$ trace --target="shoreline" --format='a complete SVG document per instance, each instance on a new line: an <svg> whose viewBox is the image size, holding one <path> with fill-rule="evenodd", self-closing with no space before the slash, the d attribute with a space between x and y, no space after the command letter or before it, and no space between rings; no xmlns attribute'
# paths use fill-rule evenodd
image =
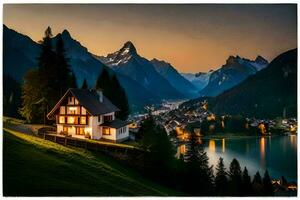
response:
<svg viewBox="0 0 300 200"><path fill-rule="evenodd" d="M214 134L210 135L200 136L201 139L214 139L218 140L227 139L239 139L256 138L269 137L282 136L286 136L288 135L281 134L265 135L253 135L237 134L230 133L226 133L224 134ZM297 136L296 134L295 136Z"/></svg>

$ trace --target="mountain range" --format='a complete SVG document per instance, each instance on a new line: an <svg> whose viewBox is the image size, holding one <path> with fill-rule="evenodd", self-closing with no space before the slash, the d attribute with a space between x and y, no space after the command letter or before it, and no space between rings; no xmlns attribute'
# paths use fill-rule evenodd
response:
<svg viewBox="0 0 300 200"><path fill-rule="evenodd" d="M88 50L72 37L68 31L64 30L61 34L66 52L66 54L69 59L72 70L76 76L78 85L81 86L84 79L86 79L90 87L93 87L98 76L102 69L106 68L109 72L111 74L115 73L121 84L124 88L128 97L132 110L136 110L141 109L145 105L157 103L161 101L161 99L180 98L184 96L175 89L154 70L155 73L157 74L161 84L169 86L163 89L171 91L165 93L159 90L159 88L146 88L131 77L118 72L112 69L104 64L92 54ZM37 58L39 55L41 47L39 43L37 43L27 36L10 29L4 25L3 28L3 47L4 51L3 64L3 71L5 75L8 75L20 83L22 83L24 74L30 69L37 67ZM57 35L52 39L55 46L57 37ZM151 79L151 81L156 82L156 80Z"/></svg>
<svg viewBox="0 0 300 200"><path fill-rule="evenodd" d="M209 81L210 76L213 72L213 70L208 71L210 72L204 73L206 72L190 73L181 73L182 76L190 82L196 87L198 91L200 91L205 87L206 87Z"/></svg>
<svg viewBox="0 0 300 200"><path fill-rule="evenodd" d="M150 60L152 64L158 73L162 76L175 88L179 91L183 92L187 97L192 98L197 97L198 95L198 89L189 81L185 78L169 63L162 60L154 59Z"/></svg>
<svg viewBox="0 0 300 200"><path fill-rule="evenodd" d="M104 68L108 70L111 75L115 74L126 92L132 111L137 111L141 109L146 105L159 103L164 100L177 99L190 99L200 97L209 97L213 109L217 112L235 113L240 112L245 113L249 113L246 108L239 104L238 100L243 98L239 94L243 94L246 99L249 89L252 100L243 99L248 108L252 108L254 113L253 105L262 110L268 107L262 96L261 104L255 104L255 95L263 96L261 93L255 94L261 86L267 94L275 88L280 88L285 91L282 87L288 87L288 84L294 87L294 83L289 83L291 76L294 81L294 69L290 67L295 63L290 63L282 69L283 65L277 63L282 62L288 63L291 59L274 59L271 64L261 56L257 56L256 60L251 60L237 56L229 56L225 63L218 69L210 71L206 73L201 72L193 74L191 73L179 73L171 64L166 61L155 59L149 60L140 55L132 42L128 41L118 50L105 56L98 56L92 53L78 41L74 39L68 31L64 30L61 34L65 46L66 54L69 59L72 70L76 76L79 87L85 78L87 80L89 87L93 87L98 76ZM30 69L37 67L37 61L41 48L40 44L34 41L27 36L10 29L4 25L3 28L3 72L7 81L17 85L13 80L21 84L24 74ZM275 94L271 93L269 101L283 101L282 93ZM8 100L9 100L14 91L8 91L6 82L4 89ZM278 71L288 69L283 73L288 75L289 79L283 79ZM277 77L278 82L269 79L273 77L272 70ZM292 57L290 51L281 57ZM285 110L289 113L292 108L285 105ZM56 44L57 36L52 39L54 45ZM294 97L289 97L289 101L294 102ZM291 90L287 96L292 96ZM282 105L277 107L282 111ZM256 82L255 77L260 77ZM257 81L262 85L256 85ZM268 76L264 80L263 76ZM248 83L245 87L245 82ZM248 82L253 79L249 84Z"/></svg>
<svg viewBox="0 0 300 200"><path fill-rule="evenodd" d="M249 117L255 117L263 119L267 118L286 117L297 117L297 48L278 55L267 67L260 69L257 73L250 76L239 84L219 95L218 96L209 98L203 97L187 102L183 105L191 108L199 102L199 101L208 100L209 104L209 109L214 112L221 115L225 114L238 115L243 115Z"/></svg>
<svg viewBox="0 0 300 200"><path fill-rule="evenodd" d="M135 47L132 42L128 41L124 45L121 49L113 53L108 54L107 56L99 56L93 55L102 62L116 71L126 76L129 76L140 83L146 88L150 90L155 89L159 96L163 94L164 96L167 95L171 98L186 97L190 98L197 97L198 95L197 87L196 87L190 82L186 79L169 63L163 60L159 60L155 58L150 61L138 55L137 51Z"/></svg>
<svg viewBox="0 0 300 200"><path fill-rule="evenodd" d="M222 67L214 71L210 74L208 84L199 92L200 96L216 96L229 89L237 85L251 75L256 73L264 68L268 65L268 61L261 57L262 56L258 56L254 61L236 56L229 56L225 64L221 66Z"/></svg>

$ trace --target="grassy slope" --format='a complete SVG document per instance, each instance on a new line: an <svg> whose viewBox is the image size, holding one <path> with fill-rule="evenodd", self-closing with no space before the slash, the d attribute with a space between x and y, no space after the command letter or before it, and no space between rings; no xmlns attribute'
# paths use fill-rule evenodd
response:
<svg viewBox="0 0 300 200"><path fill-rule="evenodd" d="M9 131L4 131L3 166L4 195L7 196L137 196L141 195L146 196L179 195L176 192L165 188L141 177L132 170L126 168L112 159L101 154L92 153L81 149L70 148L32 136L22 134L17 132Z"/></svg>

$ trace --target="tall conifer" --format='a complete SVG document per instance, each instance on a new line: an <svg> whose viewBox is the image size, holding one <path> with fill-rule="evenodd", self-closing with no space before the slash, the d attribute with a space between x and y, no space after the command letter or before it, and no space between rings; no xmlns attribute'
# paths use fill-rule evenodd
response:
<svg viewBox="0 0 300 200"><path fill-rule="evenodd" d="M217 170L215 180L215 187L217 195L222 196L228 194L228 182L226 170L224 165L223 158L220 157L216 169Z"/></svg>

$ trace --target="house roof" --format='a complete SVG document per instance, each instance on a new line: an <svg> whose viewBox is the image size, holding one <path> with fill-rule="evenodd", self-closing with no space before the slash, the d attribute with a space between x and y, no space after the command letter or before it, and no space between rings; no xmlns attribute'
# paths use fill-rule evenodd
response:
<svg viewBox="0 0 300 200"><path fill-rule="evenodd" d="M105 114L113 112L120 111L115 105L111 103L109 99L104 96L103 95L103 100L101 103L99 100L99 96L95 90L78 89L74 89L72 88L70 89L69 89L54 107L48 114L47 117L50 118L55 112L59 107L62 102L67 96L68 94L72 94L79 102L90 114L94 116L97 115Z"/></svg>
<svg viewBox="0 0 300 200"><path fill-rule="evenodd" d="M105 122L99 126L105 126L118 129L119 128L123 127L131 123L132 122L126 121L124 121L116 118L115 120L111 121Z"/></svg>

